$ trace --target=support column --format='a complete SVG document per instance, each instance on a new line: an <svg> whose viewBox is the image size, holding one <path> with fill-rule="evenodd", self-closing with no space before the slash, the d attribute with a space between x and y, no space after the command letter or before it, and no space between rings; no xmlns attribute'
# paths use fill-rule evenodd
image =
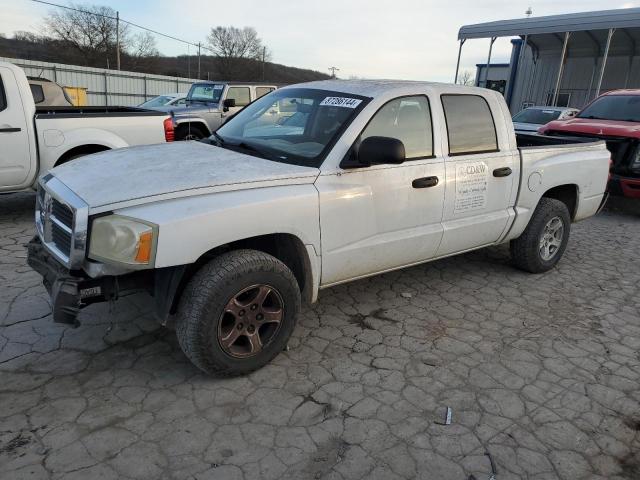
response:
<svg viewBox="0 0 640 480"><path fill-rule="evenodd" d="M567 48L570 35L570 32L565 32L564 40L561 58L559 66L558 74L555 87L552 103L552 106L557 106L557 102L563 73L566 56Z"/></svg>
<svg viewBox="0 0 640 480"><path fill-rule="evenodd" d="M119 17L119 11L117 11L116 14L116 52L117 66L117 70L121 70L120 55L120 41L119 22L120 24Z"/></svg>
<svg viewBox="0 0 640 480"><path fill-rule="evenodd" d="M456 69L455 73L454 84L457 84L458 77L459 71L459 67L460 65L462 48L466 40L467 39L461 39L460 42L458 55L457 60Z"/></svg>
<svg viewBox="0 0 640 480"><path fill-rule="evenodd" d="M596 89L596 97L600 95L601 88L604 75L610 47L612 37L615 32L615 28L611 28L608 32L608 36L603 56L603 59L598 81Z"/></svg>
<svg viewBox="0 0 640 480"><path fill-rule="evenodd" d="M484 87L485 89L487 85L490 68L490 63L492 54L492 50L494 42L496 41L497 37L491 37L489 50L486 67L485 78Z"/></svg>
<svg viewBox="0 0 640 480"><path fill-rule="evenodd" d="M201 42L199 42L198 45L198 80L202 79L201 78Z"/></svg>

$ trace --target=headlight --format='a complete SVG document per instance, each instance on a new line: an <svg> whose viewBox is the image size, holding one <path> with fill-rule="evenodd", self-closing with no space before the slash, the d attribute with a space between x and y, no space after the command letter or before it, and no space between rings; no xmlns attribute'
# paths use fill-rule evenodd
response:
<svg viewBox="0 0 640 480"><path fill-rule="evenodd" d="M156 225L116 214L94 219L92 224L90 240L89 257L96 260L104 260L134 266L153 265L155 253L157 234L158 229Z"/></svg>

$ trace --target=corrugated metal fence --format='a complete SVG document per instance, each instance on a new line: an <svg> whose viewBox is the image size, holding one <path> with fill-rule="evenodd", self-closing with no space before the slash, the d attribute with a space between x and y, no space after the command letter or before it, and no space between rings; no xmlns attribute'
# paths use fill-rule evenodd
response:
<svg viewBox="0 0 640 480"><path fill-rule="evenodd" d="M87 88L88 105L95 106L117 105L128 106L135 106L155 96L166 93L186 92L195 79L145 74L141 73L44 62L0 57L0 61L10 62L24 69L27 75L36 77L40 76L56 82L63 86Z"/></svg>

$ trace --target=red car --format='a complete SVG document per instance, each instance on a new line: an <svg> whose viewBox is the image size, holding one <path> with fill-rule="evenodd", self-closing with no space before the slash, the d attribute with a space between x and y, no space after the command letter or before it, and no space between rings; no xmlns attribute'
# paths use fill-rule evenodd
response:
<svg viewBox="0 0 640 480"><path fill-rule="evenodd" d="M597 137L607 141L607 145L612 154L612 168L609 189L611 193L618 194L633 198L640 198L640 90L616 90L605 93L594 100L589 104L574 118L561 121L553 121L541 127L537 132L547 135L564 135Z"/></svg>

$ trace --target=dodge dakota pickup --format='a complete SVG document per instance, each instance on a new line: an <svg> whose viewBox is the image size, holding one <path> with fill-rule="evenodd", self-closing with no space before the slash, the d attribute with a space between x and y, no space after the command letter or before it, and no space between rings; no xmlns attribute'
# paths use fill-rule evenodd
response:
<svg viewBox="0 0 640 480"><path fill-rule="evenodd" d="M159 321L174 325L180 345L190 360L203 371L215 374L243 374L266 364L285 348L303 301L314 302L323 288L483 247L509 242L515 266L532 273L549 271L559 261L567 245L571 223L596 214L605 196L610 156L603 141L515 134L503 96L487 89L418 82L328 80L281 88L251 103L204 142L181 142L103 152L54 168L40 180L35 217L38 235L29 243L28 263L41 274L52 299L54 321L76 324L78 310L95 302L112 301L127 293L145 289L154 297ZM297 126L282 125L274 111L290 117L293 109Z"/></svg>
<svg viewBox="0 0 640 480"><path fill-rule="evenodd" d="M174 126L169 115L164 112L123 107L56 107L50 106L36 107L32 90L23 70L10 63L0 61L0 193L5 193L35 188L37 179L53 167L90 153L136 145L160 143L174 140Z"/></svg>

